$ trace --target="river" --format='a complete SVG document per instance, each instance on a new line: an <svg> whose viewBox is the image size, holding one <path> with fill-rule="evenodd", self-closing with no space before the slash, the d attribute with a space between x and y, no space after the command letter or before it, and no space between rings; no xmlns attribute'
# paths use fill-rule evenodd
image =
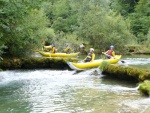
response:
<svg viewBox="0 0 150 113"><path fill-rule="evenodd" d="M149 113L150 109L150 98L141 96L137 90L139 85L125 81L114 80L102 77L105 75L101 75L98 69L88 69L90 70L82 71L78 72L70 70L22 70L6 71L0 72L0 112L3 113ZM126 62L121 65L126 65L149 69L150 67L150 56L141 55L141 56L124 56L121 60ZM98 75L94 73L98 73Z"/></svg>

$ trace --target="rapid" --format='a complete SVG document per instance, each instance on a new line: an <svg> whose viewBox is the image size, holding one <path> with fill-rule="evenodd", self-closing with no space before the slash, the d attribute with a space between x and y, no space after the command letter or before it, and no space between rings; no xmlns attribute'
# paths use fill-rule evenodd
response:
<svg viewBox="0 0 150 113"><path fill-rule="evenodd" d="M101 73L99 69L95 68L96 69L91 69L84 71L62 70L20 70L6 71L0 72L0 112L3 113L149 113L150 109L150 98L148 97L141 96L138 91L138 84L133 83L126 81L121 81L113 79L105 78ZM150 56L135 56L131 57L127 56L121 59L126 62L124 63L119 62L119 64L128 66L132 66L149 69L150 67Z"/></svg>

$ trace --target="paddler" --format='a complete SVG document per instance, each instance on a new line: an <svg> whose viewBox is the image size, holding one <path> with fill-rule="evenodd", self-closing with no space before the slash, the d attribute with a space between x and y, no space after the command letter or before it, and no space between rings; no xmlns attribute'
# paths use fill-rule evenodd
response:
<svg viewBox="0 0 150 113"><path fill-rule="evenodd" d="M90 51L87 56L84 60L84 62L92 62L95 58L94 49L92 48L90 48Z"/></svg>
<svg viewBox="0 0 150 113"><path fill-rule="evenodd" d="M68 46L70 45L68 44L66 44L66 49L65 47L64 52L68 54L72 52L72 48Z"/></svg>
<svg viewBox="0 0 150 113"><path fill-rule="evenodd" d="M56 49L54 44L52 44L52 48L51 53L56 53L57 49Z"/></svg>
<svg viewBox="0 0 150 113"><path fill-rule="evenodd" d="M47 52L51 51L52 49L52 45L47 45L49 46L43 46L43 50Z"/></svg>
<svg viewBox="0 0 150 113"><path fill-rule="evenodd" d="M105 51L107 52L102 52L102 54L107 55L105 56L109 59L113 57L115 57L114 46L112 44L109 49L110 50Z"/></svg>

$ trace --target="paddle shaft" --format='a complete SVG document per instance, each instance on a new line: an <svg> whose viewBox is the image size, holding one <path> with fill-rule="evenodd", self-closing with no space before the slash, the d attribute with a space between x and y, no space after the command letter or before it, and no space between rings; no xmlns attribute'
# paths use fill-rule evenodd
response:
<svg viewBox="0 0 150 113"><path fill-rule="evenodd" d="M101 53L104 54L106 56L108 56L109 55L104 52ZM125 61L121 60L121 63L127 63ZM112 58L117 59L113 56L110 56L109 54L110 58Z"/></svg>

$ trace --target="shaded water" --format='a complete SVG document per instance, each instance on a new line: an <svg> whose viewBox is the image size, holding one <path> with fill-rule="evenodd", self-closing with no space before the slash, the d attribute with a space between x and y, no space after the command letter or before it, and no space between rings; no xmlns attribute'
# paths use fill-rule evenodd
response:
<svg viewBox="0 0 150 113"><path fill-rule="evenodd" d="M64 70L24 70L8 71L0 72L0 112L3 113L149 113L150 109L150 98L142 97L137 90L138 86L134 84L128 82L108 79L102 77L102 75L95 75L95 72L99 69L92 69L80 72ZM142 65L141 67L146 65L146 67L149 66L149 57L143 58L135 57L125 57L121 59L126 62L126 65L132 65L133 63L137 66Z"/></svg>

